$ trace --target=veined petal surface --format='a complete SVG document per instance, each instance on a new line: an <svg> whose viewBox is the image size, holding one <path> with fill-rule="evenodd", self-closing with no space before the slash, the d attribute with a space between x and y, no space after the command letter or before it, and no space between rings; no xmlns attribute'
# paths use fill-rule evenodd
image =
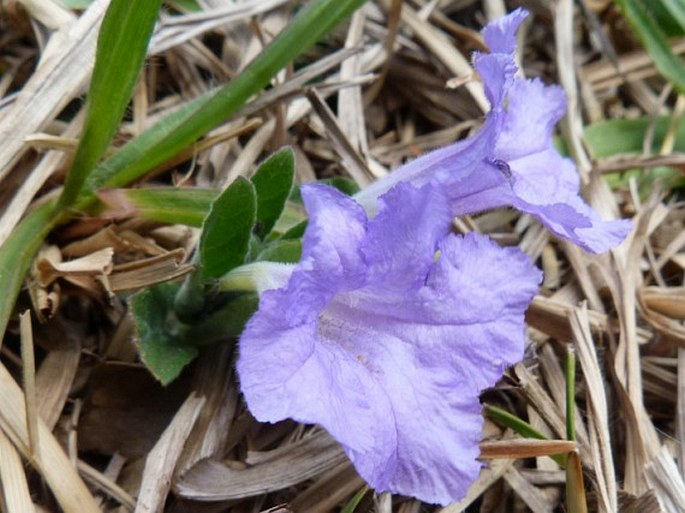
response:
<svg viewBox="0 0 685 513"><path fill-rule="evenodd" d="M286 288L264 292L259 309L240 338L238 372L247 403L257 420L274 422L286 418L323 425L341 444L360 474L374 489L414 496L428 502L444 504L462 498L479 473L478 450L483 420L479 400L480 391L495 384L507 366L521 360L524 348L524 312L536 291L542 275L519 249L503 249L483 235L457 236L449 233L448 200L432 183L420 188L402 183L381 199L379 215L367 223L357 217L357 203L335 191L317 186L308 190L319 198L306 200L313 222L305 237L305 259L297 268ZM340 209L349 209L364 232L335 230ZM306 246L338 248L344 240L348 244L347 257L325 255ZM309 305L310 315L287 315L295 303ZM316 278L333 269L323 282Z"/></svg>

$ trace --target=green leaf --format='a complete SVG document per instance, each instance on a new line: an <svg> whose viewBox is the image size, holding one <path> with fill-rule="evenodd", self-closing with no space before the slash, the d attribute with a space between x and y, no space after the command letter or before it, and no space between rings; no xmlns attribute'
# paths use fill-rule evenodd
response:
<svg viewBox="0 0 685 513"><path fill-rule="evenodd" d="M210 209L212 203L218 196L220 192L214 189L163 187L161 188L122 189L108 189L97 192L99 199L113 210L112 214L119 215L134 216L150 220L171 224L183 224L195 227L201 226Z"/></svg>
<svg viewBox="0 0 685 513"><path fill-rule="evenodd" d="M278 221L270 234L266 238L267 241L285 237L283 233L288 233L296 227L304 222L306 227L306 222L307 218L305 213L304 208L301 204L297 204L290 201L287 201L284 209ZM301 237L301 234L296 236ZM297 189L296 186L293 190Z"/></svg>
<svg viewBox="0 0 685 513"><path fill-rule="evenodd" d="M178 289L178 285L171 283L164 283L134 294L130 300L130 310L134 323L142 360L155 377L165 386L178 376L185 366L189 364L198 354L198 349L193 345L184 342L184 334L173 329L182 325L170 317L174 298Z"/></svg>
<svg viewBox="0 0 685 513"><path fill-rule="evenodd" d="M103 187L119 187L131 182L192 144L200 137L238 112L248 99L267 85L277 72L330 31L362 4L365 0L319 0L308 4L280 34L246 66L243 71L226 85L210 92L188 103L149 129L130 141L111 157L100 164L88 179L87 191L83 193L80 206L88 205L94 191Z"/></svg>
<svg viewBox="0 0 685 513"><path fill-rule="evenodd" d="M84 9L88 7L94 0L59 0L65 7L71 9Z"/></svg>
<svg viewBox="0 0 685 513"><path fill-rule="evenodd" d="M258 308L259 300L259 295L251 293L238 295L230 299L219 309L191 326L186 334L186 339L189 343L197 345L205 345L229 338L236 338L241 334L246 324Z"/></svg>
<svg viewBox="0 0 685 513"><path fill-rule="evenodd" d="M255 260L262 261L266 261L286 263L298 263L301 257L302 247L300 239L280 239L268 244L264 247Z"/></svg>
<svg viewBox="0 0 685 513"><path fill-rule="evenodd" d="M260 165L251 180L255 187L257 198L257 219L256 234L262 238L266 237L271 231L281 215L292 188L295 171L294 164L294 152L289 148L285 148L272 155Z"/></svg>
<svg viewBox="0 0 685 513"><path fill-rule="evenodd" d="M350 196L352 196L361 190L359 186L354 180L346 177L334 177L320 180L320 182L335 188L344 194Z"/></svg>
<svg viewBox="0 0 685 513"><path fill-rule="evenodd" d="M190 12L198 12L202 11L202 9L196 0L169 0L165 3L177 9L178 9Z"/></svg>
<svg viewBox="0 0 685 513"><path fill-rule="evenodd" d="M311 3L298 14L297 18L248 65L241 74L224 87L211 92L186 105L130 141L112 156L99 164L90 174L85 170L87 186L80 191L79 201L69 212L90 207L95 199L94 191L104 186L115 187L124 186L139 178L155 166L181 151L218 124L226 121L240 109L247 99L260 91L276 73L352 13L365 0L318 0ZM61 220L65 220L61 212L53 209L55 202L32 211L16 228L0 249L0 265L11 272L0 272L0 329L5 330L24 277L32 259L47 233ZM146 2L130 2L130 7L138 10L149 7ZM115 31L122 33L121 27L117 26Z"/></svg>
<svg viewBox="0 0 685 513"><path fill-rule="evenodd" d="M60 205L69 206L75 201L88 175L103 155L115 134L134 90L146 53L160 6L162 0L147 0L143 2L133 2L129 0L112 0L103 20L99 34L94 68L88 95L86 117L82 134L60 200Z"/></svg>
<svg viewBox="0 0 685 513"><path fill-rule="evenodd" d="M592 156L596 158L603 158L618 154L642 153L644 141L647 133L653 120L647 117L633 119L624 119L604 121L592 124L585 128L585 138L590 148ZM653 146L648 150L657 153L661 145L672 121L672 117L660 117L654 126ZM675 135L675 151L685 151L685 124L681 122Z"/></svg>
<svg viewBox="0 0 685 513"><path fill-rule="evenodd" d="M257 202L255 189L251 182L244 178L239 177L215 200L204 223L199 247L200 255L200 270L204 279L217 278L243 263L248 252L250 240L256 220Z"/></svg>
<svg viewBox="0 0 685 513"><path fill-rule="evenodd" d="M649 130L653 130L651 147L646 150L657 155L673 120L671 117L662 117L655 121L646 117L634 119L626 119L603 121L585 127L585 138L593 158L604 158L619 154L641 154L644 150L644 142ZM638 188L642 197L648 195L654 187L655 181L660 181L665 188L672 189L682 186L682 177L680 171L674 168L660 166L651 169L647 174L638 169L619 173L612 173L605 175L611 186L615 188L625 187L632 178L636 178L638 182ZM675 133L674 150L681 152L685 151L685 123L680 123Z"/></svg>
<svg viewBox="0 0 685 513"><path fill-rule="evenodd" d="M618 6L654 61L661 74L669 80L680 94L685 94L685 66L679 57L674 54L669 44L667 36L658 23L649 7L649 3L644 0L615 0Z"/></svg>
<svg viewBox="0 0 685 513"><path fill-rule="evenodd" d="M196 267L195 271L186 276L178 291L174 300L174 310L178 318L183 322L190 323L195 320L202 312L205 306L206 299L205 290L205 282L201 274L198 269L199 265L199 255L197 251L193 254L192 260L192 264Z"/></svg>
<svg viewBox="0 0 685 513"><path fill-rule="evenodd" d="M281 238L282 240L297 239L301 238L305 232L309 221L306 220L299 223L291 228L283 234Z"/></svg>
<svg viewBox="0 0 685 513"><path fill-rule="evenodd" d="M529 438L543 440L550 440L547 436L522 419L500 408L487 404L484 407L485 412L490 418L503 425L510 428L525 438ZM560 466L564 467L566 459L564 455L551 455L550 457L556 461Z"/></svg>
<svg viewBox="0 0 685 513"><path fill-rule="evenodd" d="M340 513L353 513L359 505L366 494L368 493L369 489L368 485L366 485L361 488L355 494L345 505L342 509Z"/></svg>
<svg viewBox="0 0 685 513"><path fill-rule="evenodd" d="M24 278L32 262L34 256L42 244L44 239L59 220L60 216L56 211L56 201L52 200L29 212L14 229L0 248L0 334L4 334L15 305L15 301L23 284Z"/></svg>
<svg viewBox="0 0 685 513"><path fill-rule="evenodd" d="M685 31L685 3L681 0L661 0L661 5L667 10L670 15L670 19L678 25L680 30L680 34L677 34L682 36Z"/></svg>

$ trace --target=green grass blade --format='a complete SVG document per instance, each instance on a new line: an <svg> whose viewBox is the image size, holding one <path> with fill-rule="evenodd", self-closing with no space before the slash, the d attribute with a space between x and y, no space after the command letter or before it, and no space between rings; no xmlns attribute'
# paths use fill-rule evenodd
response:
<svg viewBox="0 0 685 513"><path fill-rule="evenodd" d="M354 513L364 497L369 491L369 487L366 485L361 488L355 494L345 505L342 509L340 513Z"/></svg>
<svg viewBox="0 0 685 513"><path fill-rule="evenodd" d="M90 201L93 191L103 187L117 187L129 183L181 151L216 126L225 121L238 111L250 97L262 90L276 73L322 37L360 6L366 0L321 0L311 3L300 12L285 30L278 35L238 76L225 86L204 95L187 104L126 144L121 150L97 167L88 179L88 189L83 198L84 202Z"/></svg>
<svg viewBox="0 0 685 513"><path fill-rule="evenodd" d="M673 52L669 45L667 36L655 19L647 4L644 0L615 0L618 6L654 61L657 68L673 85L680 94L685 94L685 65Z"/></svg>
<svg viewBox="0 0 685 513"><path fill-rule="evenodd" d="M113 0L106 13L99 33L95 64L88 95L86 117L82 134L59 203L64 206L71 205L77 197L87 177L102 157L115 134L131 97L143 63L156 18L161 4L161 0L147 0L143 2L133 2L129 0Z"/></svg>
<svg viewBox="0 0 685 513"><path fill-rule="evenodd" d="M95 199L93 192L103 186L124 186L189 145L209 130L235 113L249 97L261 90L276 73L327 33L362 4L366 0L318 0L301 11L293 23L247 66L243 73L226 86L195 100L131 141L113 156L102 162L90 173L87 165L74 168L78 174L72 179L71 191L61 200L63 205L69 204L74 191L79 193L78 208L88 207ZM62 218L60 211L56 211L54 201L48 207L42 207L31 213L17 226L0 250L0 266L4 271L0 272L0 329L5 330L24 277L32 259L46 235ZM88 164L97 153L91 150L88 159L78 157ZM87 186L85 192L78 183L85 175ZM141 11L145 2L129 3ZM122 31L119 25L115 30Z"/></svg>
<svg viewBox="0 0 685 513"><path fill-rule="evenodd" d="M31 212L17 225L0 249L0 334L4 334L13 311L16 298L21 288L25 276L31 264L34 255L40 247L44 239L58 221L55 207L56 201L44 204Z"/></svg>
<svg viewBox="0 0 685 513"><path fill-rule="evenodd" d="M195 227L200 227L209 211L213 202L219 195L219 191L215 189L206 189L186 187L162 187L158 188L124 189L109 189L98 192L98 198L112 210L104 213L110 212L115 216L132 216L170 224L183 224Z"/></svg>
<svg viewBox="0 0 685 513"><path fill-rule="evenodd" d="M661 0L663 5L669 13L674 21L678 23L682 31L685 31L685 3L681 0Z"/></svg>
<svg viewBox="0 0 685 513"><path fill-rule="evenodd" d="M568 346L566 353L566 417L567 439L570 441L576 441L575 418L575 370L576 364L574 347Z"/></svg>
<svg viewBox="0 0 685 513"><path fill-rule="evenodd" d="M550 440L547 436L522 419L500 408L486 404L484 407L485 413L493 420L505 426L510 428L517 433L526 438L545 440ZM551 455L549 456L561 466L564 467L566 463L565 455Z"/></svg>
<svg viewBox="0 0 685 513"><path fill-rule="evenodd" d="M549 440L548 437L525 421L514 415L498 407L486 404L484 407L486 413L489 417L503 425L508 427L526 438L530 438L542 440Z"/></svg>

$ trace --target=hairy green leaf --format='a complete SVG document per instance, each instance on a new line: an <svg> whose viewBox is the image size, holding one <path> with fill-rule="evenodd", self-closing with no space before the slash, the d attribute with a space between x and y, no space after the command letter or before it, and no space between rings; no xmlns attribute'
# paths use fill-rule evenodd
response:
<svg viewBox="0 0 685 513"><path fill-rule="evenodd" d="M354 180L346 177L334 177L332 178L324 179L320 180L320 182L335 188L344 194L352 196L361 190L359 186Z"/></svg>
<svg viewBox="0 0 685 513"><path fill-rule="evenodd" d="M239 177L215 200L204 223L199 247L200 255L200 271L204 279L218 278L244 262L249 249L250 240L256 220L257 204L255 189L252 183L245 178Z"/></svg>
<svg viewBox="0 0 685 513"><path fill-rule="evenodd" d="M256 234L263 238L269 234L280 217L282 213L292 188L295 171L293 151L289 148L285 148L272 155L260 165L251 180L255 187L257 196L257 219Z"/></svg>
<svg viewBox="0 0 685 513"><path fill-rule="evenodd" d="M168 318L172 311L173 301L179 285L171 283L164 283L141 291L133 295L130 300L130 310L136 330L136 335L142 360L152 373L162 384L166 385L178 376L184 367L190 363L198 354L198 349L193 345L184 342L184 333L173 331L182 324Z"/></svg>

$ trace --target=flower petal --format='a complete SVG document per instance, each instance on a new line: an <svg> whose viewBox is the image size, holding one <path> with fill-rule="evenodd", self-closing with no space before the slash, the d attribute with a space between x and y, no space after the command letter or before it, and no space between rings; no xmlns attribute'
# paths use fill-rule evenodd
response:
<svg viewBox="0 0 685 513"><path fill-rule="evenodd" d="M292 303L285 313L294 324L300 322L322 308L330 299L335 290L345 286L353 287L364 277L365 269L359 249L360 243L365 234L367 218L365 213L358 203L331 187L320 185L306 185L301 188L303 201L309 214L309 223L303 241L303 250L301 260L290 281L288 287L299 299Z"/></svg>
<svg viewBox="0 0 685 513"><path fill-rule="evenodd" d="M565 114L567 107L565 94L562 88L554 85L546 86L538 79L528 80L516 79L512 84L508 92L508 104L502 130L497 137L495 153L498 158L508 161L546 150L553 149L553 142L552 137L555 125ZM573 167L572 171L577 184L578 176L577 171Z"/></svg>
<svg viewBox="0 0 685 513"><path fill-rule="evenodd" d="M404 180L417 186L431 182L444 187L450 200L451 214L456 216L472 214L503 206L511 206L535 216L556 235L568 239L590 252L601 253L620 243L632 227L630 221L605 221L579 197L579 175L572 161L561 156L554 147L552 137L554 126L566 111L566 103L562 89L557 86L545 86L540 80L525 80L514 76L517 69L514 61L515 31L528 13L519 9L500 20L490 24L482 31L492 53L475 55L474 63L482 78L492 109L480 131L473 137L433 152L410 162L354 196L370 214L376 213L376 199L391 187Z"/></svg>
<svg viewBox="0 0 685 513"><path fill-rule="evenodd" d="M482 235L456 236L430 226L432 205L443 218L444 201L432 185L418 189L403 184L382 200L382 210L370 224L359 243L368 269L364 279L352 287L342 279L310 283L323 289L307 291L316 298L331 297L327 304L312 306L312 315L296 317L286 315L292 304L300 301L300 288L291 285L303 273L318 275L321 269L331 267L328 257L308 250L309 261L299 264L287 288L263 293L259 308L241 337L238 371L246 401L257 419L272 422L288 417L304 422L321 424L339 441L361 475L378 491L391 491L442 504L462 498L479 471L478 448L483 423L478 396L481 390L495 383L506 366L522 358L524 343L524 312L540 281L540 273L519 250L501 248ZM304 237L306 242L328 247L325 237L338 238L313 219L319 237ZM424 274L421 281L402 259L415 259ZM339 259L343 270L336 275L344 277L346 264L357 270L357 258ZM395 247L398 256L381 248L373 252L376 244ZM414 250L411 241L426 245L430 250ZM437 262L431 251L441 250ZM341 205L327 199L334 209ZM401 287L402 297L393 292Z"/></svg>
<svg viewBox="0 0 685 513"><path fill-rule="evenodd" d="M527 17L529 13L522 8L518 8L507 15L491 22L483 28L482 33L486 44L492 53L514 53L516 48L516 33L520 25Z"/></svg>
<svg viewBox="0 0 685 513"><path fill-rule="evenodd" d="M240 339L240 351L237 366L242 391L250 410L258 421L274 422L289 418L306 423L319 423L344 446L357 446L361 452L381 449L388 453L395 444L394 427L386 422L378 422L379 418L389 419L392 414L384 392L350 351L319 333L324 327L314 320L298 325L288 324L285 314L293 301L298 302L298 296L281 289L267 292L261 296L259 310L249 322Z"/></svg>
<svg viewBox="0 0 685 513"><path fill-rule="evenodd" d="M369 224L362 248L370 273L376 275L376 279L394 288L396 292L401 294L404 289L415 288L424 282L428 270L433 264L438 241L450 231L450 209L447 198L440 188L432 184L428 184L419 189L407 183L400 183L379 199L380 212Z"/></svg>

